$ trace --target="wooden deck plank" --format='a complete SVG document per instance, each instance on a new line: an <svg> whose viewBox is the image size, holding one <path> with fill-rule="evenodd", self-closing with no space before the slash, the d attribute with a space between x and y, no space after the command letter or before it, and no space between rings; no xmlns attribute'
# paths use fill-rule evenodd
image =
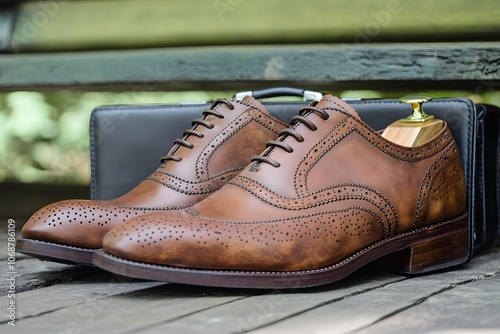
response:
<svg viewBox="0 0 500 334"><path fill-rule="evenodd" d="M0 254L0 262L2 262L6 263L8 258L9 257L7 252L3 250L7 249L7 244L6 242L4 247L0 242L0 251L1 249L2 251ZM18 253L16 253L16 261L20 261L18 260L29 258L29 256L24 254Z"/></svg>
<svg viewBox="0 0 500 334"><path fill-rule="evenodd" d="M166 284L167 283L161 282L131 281L125 281L110 274L102 272L102 273L88 277L84 277L72 282L64 283L25 292L17 293L16 298L16 302L19 306L16 316L17 320L34 317L66 307L77 305L84 303L88 305L92 303L99 304L99 300L106 297L128 293L153 287ZM6 295L0 298L0 305L7 305L10 300ZM0 318L0 323L8 322L8 319Z"/></svg>
<svg viewBox="0 0 500 334"><path fill-rule="evenodd" d="M312 310L255 331L255 333L274 333L278 332L295 333L302 333L310 331L313 323L313 329L319 332L352 333L362 329L371 332L371 325L387 317L405 310L411 313L414 306L441 294L456 287L500 274L500 269L492 271L492 267L500 268L500 255L497 251L488 255L487 266L481 267L482 262L478 262L477 267L472 264L456 270L432 275L421 276L387 285L381 288L325 305ZM479 318L471 319L470 326L479 326L483 321L495 326L496 322L488 322L488 313L484 319L479 312ZM410 328L415 325L418 329L418 323L412 324L405 318L399 318L405 320L396 327L398 333L405 332L406 326ZM442 317L454 312L454 304L449 304L447 309L443 307L439 311ZM497 288L496 299L500 295Z"/></svg>
<svg viewBox="0 0 500 334"><path fill-rule="evenodd" d="M405 333L447 331L451 333L494 333L500 331L500 322L497 314L500 307L500 246L473 259L470 263L453 270L411 278L380 272L374 264L337 283L312 289L285 291L268 291L208 288L151 282L126 280L101 271L61 265L27 258L18 261L19 274L16 301L18 305L16 328L9 327L7 318L0 321L0 332L68 332L149 333L180 332L184 334L197 332L212 333L274 333L278 332L295 333ZM10 300L5 296L0 298L0 305L5 305Z"/></svg>
<svg viewBox="0 0 500 334"><path fill-rule="evenodd" d="M466 40L471 41L498 38L500 3L494 0L421 0L417 2L409 0L388 1L384 0L365 0L362 5L353 5L351 0L314 0L306 2L299 0L208 1L202 0L172 0L166 1L144 0L139 2L128 0L103 0L99 1L55 1L45 4L38 1L28 1L21 4L13 35L12 46L16 51L48 51L151 47L196 45L341 42L420 41Z"/></svg>
<svg viewBox="0 0 500 334"><path fill-rule="evenodd" d="M268 293L239 300L233 303L219 306L156 326L152 326L140 333L197 333L201 332L222 334L227 333L241 333L279 321L304 312L319 306L356 295L362 295L368 292L398 281L405 280L403 276L387 274L378 275L370 274L364 273L347 280L324 287L310 289L289 291L285 290L275 290Z"/></svg>
<svg viewBox="0 0 500 334"><path fill-rule="evenodd" d="M47 89L66 88L96 90L104 89L117 90L195 90L199 89L222 90L250 89L273 85L298 85L314 89L333 90L357 88L402 90L406 89L463 88L479 91L487 91L500 86L500 42L476 42L472 43L401 44L331 45L314 45L205 47L70 53L7 55L0 55L0 90L11 91L26 89Z"/></svg>
<svg viewBox="0 0 500 334"><path fill-rule="evenodd" d="M100 270L94 268L81 266L71 266L50 262L46 262L36 259L28 257L25 257L21 259L16 257L15 271L16 273L16 292L18 293L52 285L71 281L76 279L94 274ZM5 278L0 281L0 296L6 295L9 289L10 284ZM6 269L7 261L3 259L2 267L4 274L11 271Z"/></svg>
<svg viewBox="0 0 500 334"><path fill-rule="evenodd" d="M113 296L96 300L90 299L80 304L56 310L36 317L23 319L16 322L16 327L22 328L23 331L41 333L53 332L57 333L66 331L70 328L73 332L86 333L135 333L137 328L145 328L152 324L164 321L168 321L204 310L219 305L232 302L246 297L252 292L230 289L219 289L215 290L208 288L194 287L171 284L161 286L152 288L123 295ZM6 324L1 324L0 332L8 328Z"/></svg>
<svg viewBox="0 0 500 334"><path fill-rule="evenodd" d="M366 333L375 334L430 332L441 332L458 333L468 330L472 333L482 333L482 330L489 330L493 333L500 333L500 319L499 315L500 305L499 291L500 287L500 270L496 275L462 285L431 297L420 304L381 321L357 333L362 334Z"/></svg>

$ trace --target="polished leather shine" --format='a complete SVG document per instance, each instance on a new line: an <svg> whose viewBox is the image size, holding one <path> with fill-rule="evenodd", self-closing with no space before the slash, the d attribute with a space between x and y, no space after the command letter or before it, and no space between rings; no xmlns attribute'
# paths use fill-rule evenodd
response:
<svg viewBox="0 0 500 334"><path fill-rule="evenodd" d="M317 105L313 104L302 112L302 120L296 120L290 131L280 137L281 144L271 144L267 151L219 190L190 208L182 210L155 212L130 221L111 230L104 238L103 247L106 253L117 258L135 262L173 267L209 270L264 272L295 272L335 266L359 253L388 240L394 240L418 231L431 231L441 223L458 219L465 232L467 227L464 219L466 203L464 175L458 148L447 126L429 142L417 147L403 147L388 141L361 120L354 109L341 100L327 95ZM467 249L467 232L458 243ZM222 283L214 285L242 286ZM203 277L197 283L203 284Z"/></svg>
<svg viewBox="0 0 500 334"><path fill-rule="evenodd" d="M184 143L175 144L162 164L153 174L124 196L108 201L68 200L55 203L43 208L33 215L22 230L23 238L77 247L95 249L101 247L103 237L110 229L135 217L157 210L166 210L186 208L198 202L220 188L245 167L252 156L261 152L266 141L277 138L277 134L286 124L272 117L261 103L251 97L247 97L241 101L232 100L215 102L211 109L205 112L203 120L193 121L195 127L185 132Z"/></svg>

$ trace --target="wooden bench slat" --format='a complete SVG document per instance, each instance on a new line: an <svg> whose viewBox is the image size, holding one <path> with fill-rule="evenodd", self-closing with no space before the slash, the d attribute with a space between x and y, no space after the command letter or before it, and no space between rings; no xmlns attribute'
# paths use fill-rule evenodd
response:
<svg viewBox="0 0 500 334"><path fill-rule="evenodd" d="M21 275L17 279L15 298L0 297L0 304L6 305L15 299L17 320L16 325L24 331L45 332L105 332L114 333L149 332L156 333L171 330L184 333L237 333L251 331L257 333L345 332L353 329L357 333L432 332L442 330L472 332L496 333L500 325L497 315L499 307L500 248L496 247L486 253L476 257L468 264L449 271L414 277L407 277L379 272L376 266L364 269L337 283L316 288L286 291L264 291L233 289L223 289L151 282L123 280L111 274L96 270L84 272L85 268L65 270L62 265L39 262L31 258L19 261L18 269ZM53 285L47 287L32 285L28 287L27 282L45 281L50 273ZM13 332L6 316L0 323L0 332ZM0 232L0 240L6 238L6 233Z"/></svg>
<svg viewBox="0 0 500 334"><path fill-rule="evenodd" d="M311 330L311 324L316 328L326 333L351 333L366 329L366 333L403 333L426 332L425 328L421 328L423 319L420 312L414 312L413 308L421 309L419 304L424 303L429 306L425 310L434 309L434 314L429 318L434 318L436 323L431 324L430 329L447 327L438 326L437 321L446 319L448 326L450 320L458 318L460 313L468 313L468 303L484 304L484 312L493 313L487 311L490 306L497 311L500 305L498 299L493 302L491 298L484 298L485 293L478 291L474 297L472 292L469 299L464 298L456 304L445 296L453 293L456 286L462 285L464 290L474 289L474 281L483 280L490 275L497 275L500 271L500 259L497 252L487 254L488 264L483 266L479 262L478 265L464 266L455 270L431 275L416 277L392 284L320 307L258 330L254 333L303 333ZM467 317L469 326L477 327L482 323L486 326L498 326L498 316L493 319L484 315L480 307L475 307L475 318L472 314ZM371 326L382 320L387 326L375 326L381 330L374 332ZM467 327L465 322L460 322L455 328L462 328ZM492 282L485 282L484 286L489 286L493 290ZM405 317L405 314L412 314L414 317ZM496 266L497 270L492 270L490 266ZM437 305L433 301L440 301Z"/></svg>
<svg viewBox="0 0 500 334"><path fill-rule="evenodd" d="M119 295L136 291L145 291L150 288L161 285L168 284L163 282L129 281L127 282L119 279L108 273L98 273L97 275L83 278L70 282L18 293L16 297L20 306L16 315L18 321L25 318L34 317L60 309L77 305L81 305L87 303L87 306L94 303L96 307L103 303L101 299L116 295ZM8 296L2 296L0 299L0 305L6 305L10 302ZM8 322L8 318L0 319L0 323Z"/></svg>
<svg viewBox="0 0 500 334"><path fill-rule="evenodd" d="M68 282L83 277L91 275L95 270L87 267L79 266L71 266L50 262L39 261L38 259L27 257L16 257L15 268L13 272L17 272L16 279L16 293L20 293L22 292L49 286L64 282ZM0 281L0 297L8 294L10 290L10 283L4 275ZM7 264L7 259L2 261Z"/></svg>
<svg viewBox="0 0 500 334"><path fill-rule="evenodd" d="M477 42L473 43L397 44L333 45L314 45L214 47L174 48L141 50L11 55L0 55L0 90L11 91L24 89L67 88L94 90L106 89L113 90L225 90L248 89L265 86L288 84L330 90L363 88L361 89L440 89L463 88L474 90L481 89L494 89L500 82L500 42Z"/></svg>
<svg viewBox="0 0 500 334"><path fill-rule="evenodd" d="M158 1L153 0L57 1L30 1L22 3L13 36L13 48L18 51L47 51L158 47L169 46L265 43L371 42L390 41L425 41L464 40L469 41L493 39L497 40L500 27L500 2L493 0L389 0L370 0L354 3L350 0L314 0L305 2L301 0L254 0L250 1L232 0L180 0Z"/></svg>
<svg viewBox="0 0 500 334"><path fill-rule="evenodd" d="M497 314L500 309L500 300L497 295L500 284L500 275L492 276L465 284L431 297L422 303L371 326L365 330L355 333L364 334L398 334L403 332L410 333L424 332L445 333L498 333L500 326L500 319Z"/></svg>
<svg viewBox="0 0 500 334"><path fill-rule="evenodd" d="M216 306L244 298L251 293L244 290L224 289L215 290L208 288L168 284L165 285L121 295L116 295L96 300L90 299L80 304L63 308L34 317L20 320L15 324L27 332L32 331L38 333L56 333L68 331L68 328L73 328L72 332L85 333L113 333L136 332L138 328L148 327L152 323L164 322L198 312ZM29 298L23 301L22 294L19 298L19 305L29 302ZM4 332L8 325L0 323L0 332Z"/></svg>
<svg viewBox="0 0 500 334"><path fill-rule="evenodd" d="M354 275L340 282L323 287L303 290L274 290L263 295L254 296L236 301L230 304L223 305L205 310L196 314L190 315L156 326L152 324L140 333L197 333L201 332L222 334L237 333L245 333L254 329L266 326L308 311L329 303L336 303L344 299L373 290L383 289L384 286L407 279L402 276L390 274L373 274L364 270L358 275ZM314 324L309 323L309 327L316 329ZM281 333L279 330L272 333Z"/></svg>

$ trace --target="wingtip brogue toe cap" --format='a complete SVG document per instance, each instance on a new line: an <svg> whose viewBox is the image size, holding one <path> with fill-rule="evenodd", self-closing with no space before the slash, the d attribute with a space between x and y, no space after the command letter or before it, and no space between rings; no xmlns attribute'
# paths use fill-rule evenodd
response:
<svg viewBox="0 0 500 334"><path fill-rule="evenodd" d="M124 220L127 216L132 217L144 212L142 210L128 209L117 210L116 206L109 202L85 200L64 200L46 206L36 212L27 222L23 227L21 234L24 239L28 239L77 247L90 248L101 248L101 241L103 236L113 227Z"/></svg>
<svg viewBox="0 0 500 334"><path fill-rule="evenodd" d="M179 256L174 255L180 250L178 246L188 235L186 228L179 228L182 227L174 222L182 218L182 213L175 211L163 212L150 213L130 220L113 228L104 236L102 246L105 252L114 256L133 261L138 261L159 264L184 265L182 258L186 258L181 253L185 254L184 250L180 251Z"/></svg>

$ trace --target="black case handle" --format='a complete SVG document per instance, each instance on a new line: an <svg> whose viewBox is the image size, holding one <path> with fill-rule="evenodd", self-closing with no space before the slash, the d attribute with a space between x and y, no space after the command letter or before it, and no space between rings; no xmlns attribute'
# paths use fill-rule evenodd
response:
<svg viewBox="0 0 500 334"><path fill-rule="evenodd" d="M236 99L240 100L246 96L251 96L257 99L277 97L284 96L292 96L303 97L304 101L315 100L319 100L323 97L323 93L315 91L307 90L298 88L290 87L273 87L259 90L239 92L234 95Z"/></svg>

